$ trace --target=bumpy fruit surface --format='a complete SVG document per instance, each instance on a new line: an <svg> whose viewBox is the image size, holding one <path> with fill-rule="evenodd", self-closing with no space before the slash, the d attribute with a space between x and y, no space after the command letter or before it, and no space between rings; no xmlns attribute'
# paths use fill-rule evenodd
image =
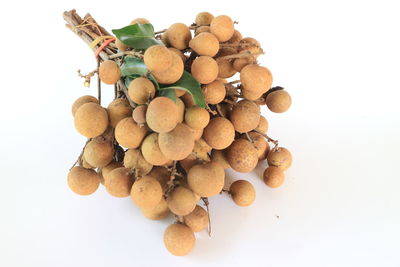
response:
<svg viewBox="0 0 400 267"><path fill-rule="evenodd" d="M233 142L235 134L234 126L232 124L227 118L217 117L212 119L204 130L203 135L204 140L214 149L222 150L226 148Z"/></svg>
<svg viewBox="0 0 400 267"><path fill-rule="evenodd" d="M210 27L211 33L212 33L218 38L220 42L225 42L227 41L233 36L234 32L234 24L232 20L229 16L223 15L222 15L215 17L211 22Z"/></svg>
<svg viewBox="0 0 400 267"><path fill-rule="evenodd" d="M278 90L268 94L266 98L266 103L269 109L273 112L277 113L281 113L285 112L290 108L291 104L291 96L284 90Z"/></svg>
<svg viewBox="0 0 400 267"><path fill-rule="evenodd" d="M126 148L138 148L146 135L147 131L145 127L141 127L134 121L132 117L129 117L122 119L117 125L115 129L115 138L120 145Z"/></svg>
<svg viewBox="0 0 400 267"><path fill-rule="evenodd" d="M236 139L227 150L226 156L230 165L234 170L242 173L246 173L252 171L256 166L258 162L258 154L256 149L253 144L248 141L244 139Z"/></svg>
<svg viewBox="0 0 400 267"><path fill-rule="evenodd" d="M99 186L100 182L100 176L93 170L86 169L82 167L78 166L75 166L69 171L68 176L68 184L71 190L75 193L81 195L89 195L95 192Z"/></svg>
<svg viewBox="0 0 400 267"><path fill-rule="evenodd" d="M254 201L256 196L256 192L252 184L249 182L245 180L238 180L231 184L229 191L231 195L234 202L239 206L247 206L251 205Z"/></svg>
<svg viewBox="0 0 400 267"><path fill-rule="evenodd" d="M108 126L109 122L108 115L106 110L96 103L89 102L91 103L86 103L80 106L75 113L74 119L74 123L75 127L79 133L88 138L93 138L98 136L104 133Z"/></svg>
<svg viewBox="0 0 400 267"><path fill-rule="evenodd" d="M155 45L150 47L145 51L144 56L144 63L145 63L148 70L152 71L161 72L165 71L171 66L172 62L172 54L170 50L166 47L163 45Z"/></svg>
<svg viewBox="0 0 400 267"><path fill-rule="evenodd" d="M223 187L225 178L225 173L223 168L217 163L213 162L209 162L209 163L197 165L193 166L189 171L188 176L188 183L191 189L197 194L203 197L210 197L216 195L220 193Z"/></svg>
<svg viewBox="0 0 400 267"><path fill-rule="evenodd" d="M148 106L146 114L146 121L149 127L154 131L160 133L168 132L174 129L178 123L179 117L179 111L177 105L170 99L166 97L157 97L152 100Z"/></svg>
<svg viewBox="0 0 400 267"><path fill-rule="evenodd" d="M168 251L172 254L176 256L182 256L186 255L190 253L194 247L195 243L195 237L193 232L188 226L181 224L172 224L168 226L164 233L164 244Z"/></svg>
<svg viewBox="0 0 400 267"><path fill-rule="evenodd" d="M279 168L274 166L270 166L264 171L263 175L263 179L266 185L272 188L276 188L282 185L284 181L285 176L283 171Z"/></svg>
<svg viewBox="0 0 400 267"><path fill-rule="evenodd" d="M132 187L131 192L131 197L134 203L141 208L148 209L155 208L162 199L162 189L160 183L154 178L150 176L145 176L136 180Z"/></svg>
<svg viewBox="0 0 400 267"><path fill-rule="evenodd" d="M121 77L121 73L120 69L118 65L115 61L111 60L106 60L100 64L99 71L99 76L101 81L106 84L115 84Z"/></svg>

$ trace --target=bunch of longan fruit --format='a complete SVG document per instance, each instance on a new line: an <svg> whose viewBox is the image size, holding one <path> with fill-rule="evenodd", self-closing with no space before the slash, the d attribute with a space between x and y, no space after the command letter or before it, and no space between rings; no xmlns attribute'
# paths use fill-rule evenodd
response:
<svg viewBox="0 0 400 267"><path fill-rule="evenodd" d="M72 105L75 129L88 140L77 162L68 172L68 184L72 191L80 195L91 195L102 184L110 195L119 198L130 197L146 218L153 220L162 220L172 213L177 221L168 226L164 233L164 244L168 251L174 255L180 256L188 254L195 246L195 233L209 228L208 199L226 192L238 206L249 206L255 201L256 191L248 180L238 180L229 185L225 182L225 170L230 168L241 173L252 172L260 162L269 162L262 179L271 188L279 187L284 181L284 171L291 167L292 157L288 149L279 146L277 141L267 136L268 120L260 114L260 108L265 104L271 112L282 113L289 109L292 97L281 87L272 87L272 75L269 69L258 64L257 59L263 52L260 44L255 38L243 38L240 32L234 28L235 22L227 15L214 16L206 11L196 15L195 23L189 26L182 23L175 23L155 37L161 42L143 50L133 49L117 38L113 45L118 49L118 53L134 51L147 67L148 73L132 80L127 84L124 93L119 94L105 109L100 104L98 98L88 95L78 98ZM173 90L173 97L163 95L159 85L170 85L179 82L185 70L189 72L199 84L206 106L197 106L192 94L180 87ZM98 69L99 78L103 84L115 84L126 81L121 71L121 59L115 58L102 61ZM131 25L149 23L147 19L140 18L132 21ZM234 82L226 80L236 75ZM206 209L200 205L200 200L206 204ZM155 80L149 78L150 73Z"/></svg>

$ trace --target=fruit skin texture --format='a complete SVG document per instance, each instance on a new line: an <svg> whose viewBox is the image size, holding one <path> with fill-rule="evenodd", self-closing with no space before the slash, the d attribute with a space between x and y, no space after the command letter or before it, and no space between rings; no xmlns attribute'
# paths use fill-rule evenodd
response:
<svg viewBox="0 0 400 267"><path fill-rule="evenodd" d="M238 180L231 184L229 191L231 195L234 202L239 206L247 206L251 205L254 201L256 196L256 192L252 184L249 182L245 180Z"/></svg>
<svg viewBox="0 0 400 267"><path fill-rule="evenodd" d="M204 96L206 102L210 104L217 104L221 102L222 102L226 95L226 90L223 81L219 80L216 80L206 85L202 85L202 92Z"/></svg>
<svg viewBox="0 0 400 267"><path fill-rule="evenodd" d="M139 106L138 106L133 110L132 115L133 120L141 127L146 123L146 117L147 105L141 105Z"/></svg>
<svg viewBox="0 0 400 267"><path fill-rule="evenodd" d="M99 102L97 98L93 96L87 95L80 97L74 101L73 105L72 106L72 115L75 116L75 114L78 108L84 104L91 102L94 103L99 104Z"/></svg>
<svg viewBox="0 0 400 267"><path fill-rule="evenodd" d="M106 166L102 168L101 169L101 174L102 178L101 182L104 186L107 182L108 179L109 181L109 175L111 171L115 169L120 167L124 167L122 163L120 162L112 161Z"/></svg>
<svg viewBox="0 0 400 267"><path fill-rule="evenodd" d="M217 163L213 162L209 162L207 163L193 166L189 171L187 177L188 183L190 187L194 192L202 197L210 197L216 195L220 193L223 187L225 178L225 173L223 167Z"/></svg>
<svg viewBox="0 0 400 267"><path fill-rule="evenodd" d="M128 117L123 119L117 124L117 125L115 129L115 138L118 143L122 146L128 148L138 148L146 135L147 131L145 127L141 127L134 121L132 117Z"/></svg>
<svg viewBox="0 0 400 267"><path fill-rule="evenodd" d="M131 116L132 112L132 109L129 104L128 100L119 98L117 98L111 102L107 108L108 113L110 122L110 124L114 129L121 119Z"/></svg>
<svg viewBox="0 0 400 267"><path fill-rule="evenodd" d="M179 55L175 53L171 53L172 59L172 63L170 67L166 71L160 72L153 71L152 73L158 82L162 84L170 84L174 83L179 80L182 76L184 69L184 65L182 59Z"/></svg>
<svg viewBox="0 0 400 267"><path fill-rule="evenodd" d="M248 57L242 58L238 58L233 61L233 67L236 71L240 72L244 67L250 64L252 64L254 63L256 59L255 58L251 56Z"/></svg>
<svg viewBox="0 0 400 267"><path fill-rule="evenodd" d="M194 145L194 138L188 126L184 124L180 123L171 131L164 133L160 133L158 137L158 141L161 152L169 159L176 160L181 160L185 158L192 152Z"/></svg>
<svg viewBox="0 0 400 267"><path fill-rule="evenodd" d="M99 168L107 166L112 160L113 158L114 153L114 149L111 143L109 142L97 142L96 140L92 140L86 144L83 155L88 164L89 164L94 167Z"/></svg>
<svg viewBox="0 0 400 267"><path fill-rule="evenodd" d="M261 52L262 52L261 46L259 42L255 39L250 37L247 37L240 40L239 44L241 45L239 48L239 52L249 52L253 54L257 54Z"/></svg>
<svg viewBox="0 0 400 267"><path fill-rule="evenodd" d="M169 43L175 48L182 50L188 47L190 39L191 40L192 39L190 30L189 29L185 24L181 23L176 23L172 25L171 25L166 32L167 34Z"/></svg>
<svg viewBox="0 0 400 267"><path fill-rule="evenodd" d="M218 53L219 49L219 42L217 38L212 34L207 32L202 32L204 33L200 33L192 39L189 43L189 47L193 49L196 53L202 56L208 56L212 57L216 55Z"/></svg>
<svg viewBox="0 0 400 267"><path fill-rule="evenodd" d="M244 139L236 139L227 150L226 156L230 165L234 170L242 173L246 173L252 171L256 166L258 162L258 154L256 149L253 144L248 141Z"/></svg>
<svg viewBox="0 0 400 267"><path fill-rule="evenodd" d="M234 32L234 24L231 18L225 15L221 15L216 17L211 21L210 28L211 33L212 33L218 38L220 42L225 42L227 41L233 36Z"/></svg>
<svg viewBox="0 0 400 267"><path fill-rule="evenodd" d="M148 70L152 71L161 72L165 71L171 66L172 62L172 54L170 50L166 47L163 45L153 45L146 50L144 54L144 62L148 69Z"/></svg>
<svg viewBox="0 0 400 267"><path fill-rule="evenodd" d="M168 163L169 159L165 157L165 155L161 152L158 141L158 135L157 133L153 133L149 135L143 140L141 147L141 151L143 156L146 161L155 166L162 166Z"/></svg>
<svg viewBox="0 0 400 267"><path fill-rule="evenodd" d="M162 196L162 189L160 183L154 178L150 176L145 176L137 180L136 180L132 187L131 192L131 197L133 202L138 206L145 209L155 208L161 200Z"/></svg>
<svg viewBox="0 0 400 267"><path fill-rule="evenodd" d="M266 98L266 104L269 109L273 112L277 113L281 113L285 112L290 108L292 100L291 101L291 96L284 90L278 90L268 94Z"/></svg>
<svg viewBox="0 0 400 267"><path fill-rule="evenodd" d="M197 205L196 205L195 209L189 214L183 217L184 221L184 222L187 226L191 228L193 232L199 232L205 229L208 225L208 214L201 206Z"/></svg>
<svg viewBox="0 0 400 267"><path fill-rule="evenodd" d="M211 13L207 12L199 12L196 17L195 22L197 26L209 25L214 18L214 17Z"/></svg>
<svg viewBox="0 0 400 267"><path fill-rule="evenodd" d="M168 49L172 52L176 54L182 59L183 63L185 63L187 59L187 58L182 51L179 50L173 47L169 47Z"/></svg>
<svg viewBox="0 0 400 267"><path fill-rule="evenodd" d="M282 170L286 170L291 166L292 162L292 156L289 150L283 147L280 147L276 149L272 149L269 153L267 157L268 164L279 168Z"/></svg>
<svg viewBox="0 0 400 267"><path fill-rule="evenodd" d="M221 59L217 58L218 70L219 68L218 74L218 78L229 78L236 74L237 71L236 70L233 66L233 62L230 60L225 59Z"/></svg>
<svg viewBox="0 0 400 267"><path fill-rule="evenodd" d="M235 130L233 125L227 118L217 117L210 120L209 124L207 126L204 130L203 134L203 138L207 143L210 146L214 149L222 150L230 146L234 139L235 134Z"/></svg>
<svg viewBox="0 0 400 267"><path fill-rule="evenodd" d="M155 87L153 83L148 79L144 77L140 77L131 81L128 87L128 94L132 101L137 104L145 104L151 99L155 96Z"/></svg>
<svg viewBox="0 0 400 267"><path fill-rule="evenodd" d="M250 137L253 141L253 144L257 151L258 159L260 160L265 160L270 150L270 147L268 143L262 135L256 132L251 132L249 133L248 133ZM241 137L243 138L247 138L245 135Z"/></svg>
<svg viewBox="0 0 400 267"><path fill-rule="evenodd" d="M121 197L119 198L127 197L130 195L130 191L133 183L134 183L134 179L130 173L130 169L122 167L112 170L109 174L109 179L107 179L105 185L107 192L111 195L115 197Z"/></svg>
<svg viewBox="0 0 400 267"><path fill-rule="evenodd" d="M74 119L74 123L75 127L79 133L88 138L93 138L98 136L102 134L106 131L109 122L108 115L106 110L96 103L85 103L78 108L75 114Z"/></svg>
<svg viewBox="0 0 400 267"><path fill-rule="evenodd" d="M161 220L167 217L170 212L166 201L163 197L160 202L153 208L143 208L141 209L142 213L147 219L154 220Z"/></svg>
<svg viewBox="0 0 400 267"><path fill-rule="evenodd" d="M175 188L169 195L167 199L167 203L170 210L175 214L181 216L187 215L192 212L195 208L196 206L197 200L192 190L189 189L182 186L178 186L180 187Z"/></svg>
<svg viewBox="0 0 400 267"><path fill-rule="evenodd" d="M194 129L202 129L206 127L208 125L210 118L209 112L206 109L198 107L194 106L196 107L191 107L186 110L185 117L185 123L190 127Z"/></svg>
<svg viewBox="0 0 400 267"><path fill-rule="evenodd" d="M240 78L243 88L247 91L261 94L267 91L271 88L273 79L271 72L267 68L259 66L255 64L251 64L244 66L240 73Z"/></svg>
<svg viewBox="0 0 400 267"><path fill-rule="evenodd" d="M208 84L214 81L218 76L219 69L218 66L217 62L212 58L208 56L200 56L193 61L191 68L191 72L193 76L199 83L204 84Z"/></svg>
<svg viewBox="0 0 400 267"><path fill-rule="evenodd" d="M124 157L124 166L127 168L131 169L135 169L136 173L136 175L141 176L147 175L152 169L153 165L146 161L143 156L140 150L138 149L129 149L125 152Z"/></svg>
<svg viewBox="0 0 400 267"><path fill-rule="evenodd" d="M176 223L168 226L165 230L163 240L164 238L164 244L168 251L172 254L176 256L182 256L186 255L190 253L194 247L195 243L195 237L193 232L188 226L181 224Z"/></svg>
<svg viewBox="0 0 400 267"><path fill-rule="evenodd" d="M242 38L243 38L241 33L237 30L234 30L234 32L232 36L227 42L227 43L236 44L234 43L239 43Z"/></svg>
<svg viewBox="0 0 400 267"><path fill-rule="evenodd" d="M237 132L242 133L248 132L254 130L258 126L260 119L260 109L258 105L251 101L247 100L241 100L233 106L233 108L230 114L230 119L234 127Z"/></svg>
<svg viewBox="0 0 400 267"><path fill-rule="evenodd" d="M183 101L178 97L177 96L175 104L177 105L178 109L179 116L178 117L178 123L182 123L184 119L185 107L185 105Z"/></svg>
<svg viewBox="0 0 400 267"><path fill-rule="evenodd" d="M111 60L105 60L100 64L99 71L99 76L101 81L106 84L115 84L121 77L121 73L120 69L118 65L115 61Z"/></svg>
<svg viewBox="0 0 400 267"><path fill-rule="evenodd" d="M157 97L152 100L148 106L146 113L146 121L149 127L154 131L160 133L168 132L174 129L178 123L179 115L179 110L176 104L170 99L166 97Z"/></svg>
<svg viewBox="0 0 400 267"><path fill-rule="evenodd" d="M97 174L94 170L86 169L80 166L75 166L69 171L68 176L68 184L71 190L75 193L81 195L89 195L95 192L99 186L100 182L100 175Z"/></svg>
<svg viewBox="0 0 400 267"><path fill-rule="evenodd" d="M196 36L201 33L204 32L210 32L210 26L201 26L195 29L195 36Z"/></svg>
<svg viewBox="0 0 400 267"><path fill-rule="evenodd" d="M262 133L266 133L268 129L268 123L267 119L263 116L261 114L259 123L256 129L254 130Z"/></svg>
<svg viewBox="0 0 400 267"><path fill-rule="evenodd" d="M284 181L285 176L283 171L277 167L273 166L269 166L271 167L266 168L263 174L263 179L266 185L272 188L276 188L282 185Z"/></svg>
<svg viewBox="0 0 400 267"><path fill-rule="evenodd" d="M212 150L211 155L211 159L212 161L217 163L223 167L224 169L228 169L231 168L231 167L227 159L225 153L227 153L223 150Z"/></svg>
<svg viewBox="0 0 400 267"><path fill-rule="evenodd" d="M130 25L139 24L148 24L150 23L149 20L148 20L144 18L137 18L133 20L130 22Z"/></svg>

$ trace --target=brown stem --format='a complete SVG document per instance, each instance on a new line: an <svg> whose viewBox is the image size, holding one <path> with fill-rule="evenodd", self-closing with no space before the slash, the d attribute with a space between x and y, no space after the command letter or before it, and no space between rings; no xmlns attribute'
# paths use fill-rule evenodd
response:
<svg viewBox="0 0 400 267"><path fill-rule="evenodd" d="M132 108L136 108L136 104L130 99L128 92L128 90L125 85L123 81L121 80L119 80L118 83L119 88L121 89L127 99L129 103Z"/></svg>
<svg viewBox="0 0 400 267"><path fill-rule="evenodd" d="M207 197L203 197L201 198L203 202L206 207L208 219L208 233L211 238L211 222L210 215L209 206L209 202Z"/></svg>
<svg viewBox="0 0 400 267"><path fill-rule="evenodd" d="M137 57L141 59L143 59L143 54L139 52L133 51L125 51L123 52L119 52L109 56L109 59L113 59L126 56L129 55L127 56L132 56Z"/></svg>
<svg viewBox="0 0 400 267"><path fill-rule="evenodd" d="M279 145L279 141L271 138L266 134L261 132L257 130L255 130L256 132L260 134L267 139L267 141L272 143L276 146L274 148L275 150L278 146Z"/></svg>
<svg viewBox="0 0 400 267"><path fill-rule="evenodd" d="M97 89L98 97L99 105L101 105L101 83L100 78L98 73L97 78L97 86L98 84ZM100 65L100 60L101 59L97 58L97 70L99 69Z"/></svg>
<svg viewBox="0 0 400 267"><path fill-rule="evenodd" d="M248 140L252 143L254 143L254 141L250 136L247 131L245 134Z"/></svg>

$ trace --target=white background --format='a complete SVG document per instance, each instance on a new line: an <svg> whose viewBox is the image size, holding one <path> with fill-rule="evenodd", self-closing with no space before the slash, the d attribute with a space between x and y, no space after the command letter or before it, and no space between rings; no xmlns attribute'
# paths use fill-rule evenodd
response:
<svg viewBox="0 0 400 267"><path fill-rule="evenodd" d="M400 212L399 136L400 132L400 47L399 32L400 18L396 1L191 1L106 1L70 1L9 1L1 9L1 86L0 109L1 126L0 151L0 266L77 266L386 266L399 266ZM260 41L266 53L260 60L274 74L274 84L283 86L292 94L293 104L289 112L279 115L263 110L270 123L269 133L292 151L294 158L293 167L286 172L287 179L283 187L273 190L266 187L260 178L264 165L256 173L241 175L229 172L230 179L246 178L253 182L257 190L257 199L252 207L239 208L225 195L211 198L212 238L205 233L198 235L196 247L190 255L178 258L170 255L163 246L162 233L172 218L159 222L145 220L129 199L111 198L102 187L88 198L75 195L66 186L66 173L79 154L85 139L74 130L70 107L74 100L83 94L95 94L95 82L89 90L83 87L75 71L89 72L95 68L95 60L87 46L64 26L62 12L76 7L81 15L89 12L108 29L123 27L136 17L148 18L158 30L177 22L192 23L196 14L201 11L209 11L215 15L226 14L240 22L237 26L244 36L252 36ZM105 106L112 97L112 87L104 87Z"/></svg>

